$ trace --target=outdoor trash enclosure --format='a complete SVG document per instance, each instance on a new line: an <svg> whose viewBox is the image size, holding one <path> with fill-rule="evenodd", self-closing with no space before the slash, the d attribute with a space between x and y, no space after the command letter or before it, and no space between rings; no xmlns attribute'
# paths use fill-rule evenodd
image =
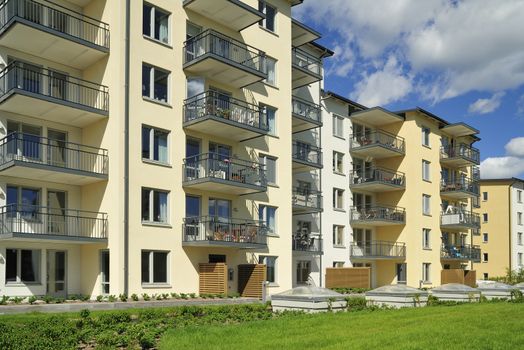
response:
<svg viewBox="0 0 524 350"><path fill-rule="evenodd" d="M331 310L336 311L345 310L346 306L345 296L329 289L311 286L300 286L271 296L271 303L274 311L292 310L310 312L323 312Z"/></svg>
<svg viewBox="0 0 524 350"><path fill-rule="evenodd" d="M448 283L434 288L430 291L431 295L438 298L440 300L445 301L468 302L478 302L481 294L479 290L468 286L463 284L455 283Z"/></svg>
<svg viewBox="0 0 524 350"><path fill-rule="evenodd" d="M415 307L426 306L428 297L428 292L404 285L386 285L367 292L366 293L366 300L368 305L373 305L393 307Z"/></svg>

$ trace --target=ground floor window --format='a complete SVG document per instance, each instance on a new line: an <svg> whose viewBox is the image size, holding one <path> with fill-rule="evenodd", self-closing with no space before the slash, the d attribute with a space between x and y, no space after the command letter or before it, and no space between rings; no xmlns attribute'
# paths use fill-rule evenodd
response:
<svg viewBox="0 0 524 350"><path fill-rule="evenodd" d="M168 283L168 252L164 251L147 251L143 250L141 256L142 283L147 284Z"/></svg>
<svg viewBox="0 0 524 350"><path fill-rule="evenodd" d="M109 262L110 264L109 257L109 251L107 250L102 250L101 253L101 278L102 294L109 294L110 292L110 275Z"/></svg>
<svg viewBox="0 0 524 350"><path fill-rule="evenodd" d="M406 284L407 278L407 264L403 263L400 263L396 265L397 281L398 284Z"/></svg>
<svg viewBox="0 0 524 350"><path fill-rule="evenodd" d="M423 263L422 266L422 281L425 283L430 283L431 279L431 275L430 270L431 272L431 264L429 263Z"/></svg>
<svg viewBox="0 0 524 350"><path fill-rule="evenodd" d="M259 259L260 264L265 264L266 266L266 281L270 283L276 283L277 279L276 272L277 257L271 256L260 256Z"/></svg>
<svg viewBox="0 0 524 350"><path fill-rule="evenodd" d="M36 283L40 281L41 259L41 250L11 249L7 248L6 251L6 263L5 261L6 269L6 283Z"/></svg>
<svg viewBox="0 0 524 350"><path fill-rule="evenodd" d="M308 281L311 271L311 265L310 261L298 261L297 266L297 284L306 284Z"/></svg>

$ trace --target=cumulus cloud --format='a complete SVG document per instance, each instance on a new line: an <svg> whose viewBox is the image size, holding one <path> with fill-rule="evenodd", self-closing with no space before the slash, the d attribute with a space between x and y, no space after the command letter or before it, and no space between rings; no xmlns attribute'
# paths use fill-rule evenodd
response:
<svg viewBox="0 0 524 350"><path fill-rule="evenodd" d="M517 137L512 139L505 145L506 155L501 157L490 157L481 162L480 169L482 178L502 178L517 177L524 173L524 137Z"/></svg>
<svg viewBox="0 0 524 350"><path fill-rule="evenodd" d="M520 157L524 158L524 137L517 137L512 139L506 144L505 148L507 155L511 156Z"/></svg>
<svg viewBox="0 0 524 350"><path fill-rule="evenodd" d="M496 110L501 105L502 99L506 92L499 92L494 94L493 94L491 98L483 99L477 99L474 103L470 104L469 109L468 107L468 112L472 113L481 114L487 114L492 112Z"/></svg>

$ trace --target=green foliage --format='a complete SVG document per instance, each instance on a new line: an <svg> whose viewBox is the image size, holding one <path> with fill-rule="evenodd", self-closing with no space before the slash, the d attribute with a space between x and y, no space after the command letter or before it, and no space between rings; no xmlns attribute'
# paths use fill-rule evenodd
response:
<svg viewBox="0 0 524 350"><path fill-rule="evenodd" d="M18 296L10 298L10 301L14 302L16 304L21 304L22 302L25 298L26 297L19 297Z"/></svg>
<svg viewBox="0 0 524 350"><path fill-rule="evenodd" d="M164 293L161 295L163 300L167 300L169 297L169 293Z"/></svg>
<svg viewBox="0 0 524 350"><path fill-rule="evenodd" d="M172 298L179 299L180 297L178 293L173 293L172 291L171 296Z"/></svg>
<svg viewBox="0 0 524 350"><path fill-rule="evenodd" d="M104 296L102 295L97 295L96 300L98 302L102 302L104 300Z"/></svg>
<svg viewBox="0 0 524 350"><path fill-rule="evenodd" d="M53 296L49 295L45 295L42 299L46 304L54 303L55 302L55 298Z"/></svg>
<svg viewBox="0 0 524 350"><path fill-rule="evenodd" d="M84 309L80 311L80 316L84 319L88 318L90 315L90 311L88 309Z"/></svg>
<svg viewBox="0 0 524 350"><path fill-rule="evenodd" d="M189 296L190 298L195 299L197 297L196 293L190 293Z"/></svg>
<svg viewBox="0 0 524 350"><path fill-rule="evenodd" d="M523 294L520 290L516 289L515 289L511 291L511 302L516 303L522 303L524 302L524 298Z"/></svg>
<svg viewBox="0 0 524 350"><path fill-rule="evenodd" d="M181 300L182 299L188 299L188 295L185 293L180 293Z"/></svg>
<svg viewBox="0 0 524 350"><path fill-rule="evenodd" d="M138 301L139 299L138 295L134 293L131 295L131 299L134 301Z"/></svg>
<svg viewBox="0 0 524 350"><path fill-rule="evenodd" d="M6 305L8 300L9 300L9 297L4 295L3 295L1 299L0 300L0 305Z"/></svg>
<svg viewBox="0 0 524 350"><path fill-rule="evenodd" d="M146 293L142 293L142 297L144 301L148 301L152 298Z"/></svg>
<svg viewBox="0 0 524 350"><path fill-rule="evenodd" d="M341 294L363 294L371 289L363 288L330 288L333 290Z"/></svg>
<svg viewBox="0 0 524 350"><path fill-rule="evenodd" d="M120 301L125 302L127 302L128 299L127 294L120 294L119 297Z"/></svg>
<svg viewBox="0 0 524 350"><path fill-rule="evenodd" d="M496 281L512 285L524 282L524 269L514 270L507 268L506 271L506 275L497 277L493 277L489 279L495 281Z"/></svg>
<svg viewBox="0 0 524 350"><path fill-rule="evenodd" d="M38 299L37 297L33 295L34 296L30 296L28 299L29 304L33 305Z"/></svg>
<svg viewBox="0 0 524 350"><path fill-rule="evenodd" d="M115 302L117 299L118 298L114 295L109 295L107 298L108 301L111 302Z"/></svg>
<svg viewBox="0 0 524 350"><path fill-rule="evenodd" d="M347 303L347 311L359 311L364 310L368 307L367 304L366 299L363 297L348 297L345 299Z"/></svg>

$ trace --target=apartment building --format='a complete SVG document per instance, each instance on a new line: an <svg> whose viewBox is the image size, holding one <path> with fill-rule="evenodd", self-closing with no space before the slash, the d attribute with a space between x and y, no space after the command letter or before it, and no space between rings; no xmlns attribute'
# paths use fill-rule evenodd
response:
<svg viewBox="0 0 524 350"><path fill-rule="evenodd" d="M227 271L227 291L236 293L241 265L265 264L269 293L276 293L303 281L315 262L321 237L318 229L316 240L295 240L298 217L319 217L319 208L312 208L317 185L297 190L299 177L318 171L322 165L318 140L305 146L297 140L322 126L318 106L323 71L322 60L333 52L313 43L320 34L291 19L291 7L302 3L298 0L244 1L230 0L138 1L120 0L6 0L0 7L0 130L3 134L0 171L0 224L0 295L41 295L198 292L201 264L225 264Z"/></svg>
<svg viewBox="0 0 524 350"><path fill-rule="evenodd" d="M479 245L482 251L481 262L474 266L477 273L477 279L487 279L493 277L505 276L508 270L517 271L523 268L524 264L523 260L524 248L523 238L524 230L524 180L516 178L508 178L504 179L480 179L480 199L474 211L480 215L481 227L478 235L474 236L474 244Z"/></svg>

